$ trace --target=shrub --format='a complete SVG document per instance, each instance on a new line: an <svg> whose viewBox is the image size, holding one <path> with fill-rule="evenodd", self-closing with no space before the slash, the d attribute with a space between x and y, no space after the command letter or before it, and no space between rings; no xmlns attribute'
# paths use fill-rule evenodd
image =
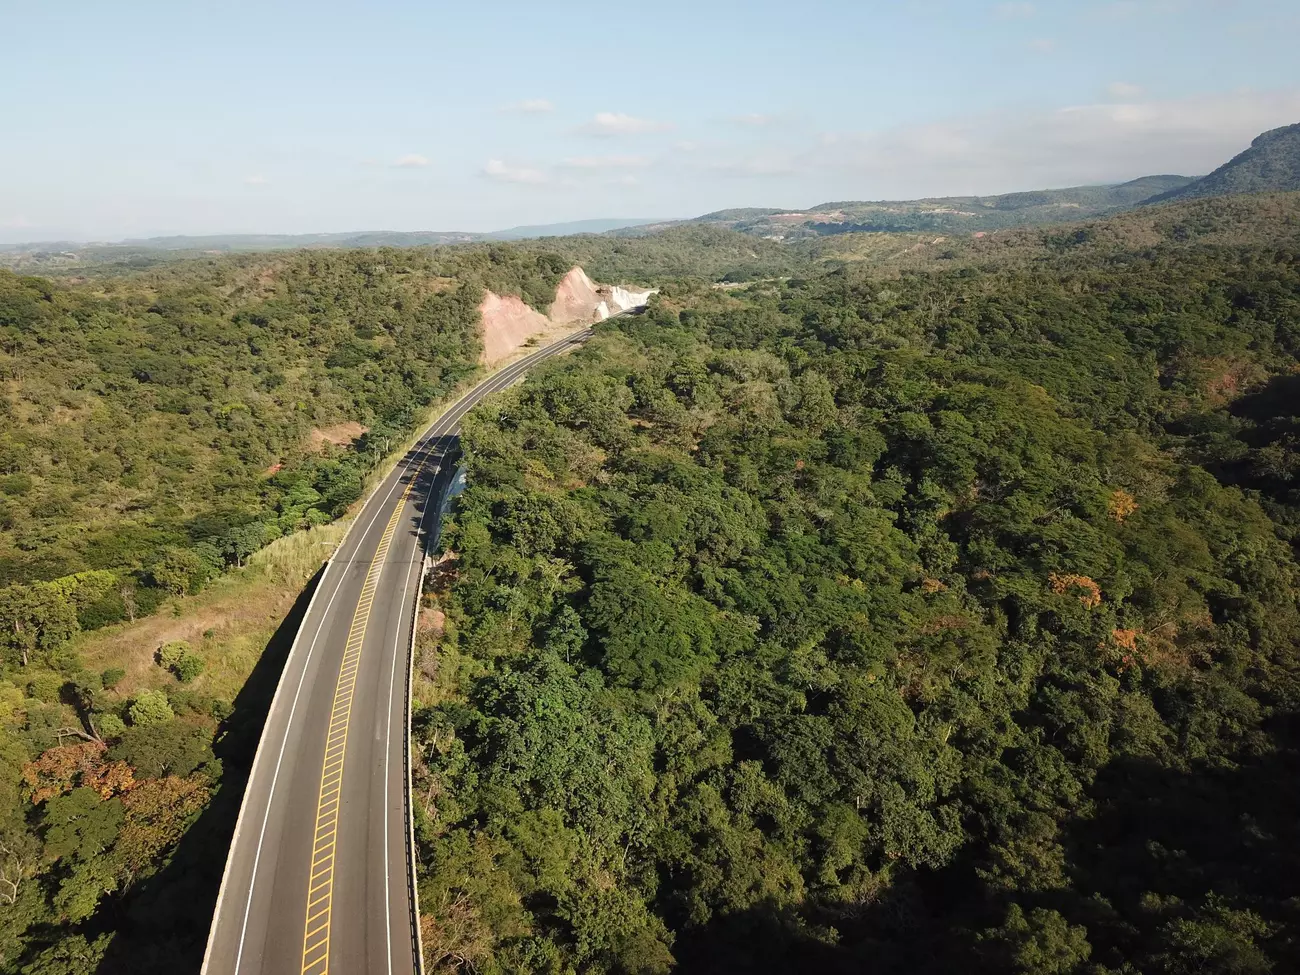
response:
<svg viewBox="0 0 1300 975"><path fill-rule="evenodd" d="M116 687L126 675L126 671L122 668L118 667L111 667L104 670L101 675L101 682L104 689L110 690Z"/></svg>
<svg viewBox="0 0 1300 975"><path fill-rule="evenodd" d="M196 653L186 651L180 658L173 667L173 671L180 682L188 683L200 675L204 668L204 659Z"/></svg>
<svg viewBox="0 0 1300 975"><path fill-rule="evenodd" d="M127 729L123 719L115 713L111 712L98 716L97 721L97 729L101 737L105 739L116 739L121 737Z"/></svg>
<svg viewBox="0 0 1300 975"><path fill-rule="evenodd" d="M34 675L29 681L27 687L28 696L47 703L57 703L60 698L60 692L66 680L60 675L52 672L41 672Z"/></svg>
<svg viewBox="0 0 1300 975"><path fill-rule="evenodd" d="M178 716L189 715L209 717L213 699L211 695L185 687L179 687L169 693L169 701L174 713Z"/></svg>
<svg viewBox="0 0 1300 975"><path fill-rule="evenodd" d="M179 596L191 595L199 591L210 575L209 568L195 552L179 549L172 549L165 553L161 559L150 568L150 576L154 586L172 595Z"/></svg>
<svg viewBox="0 0 1300 975"><path fill-rule="evenodd" d="M173 670L185 654L191 651L191 645L184 641L171 641L161 645L156 652L155 659L159 665L168 670Z"/></svg>
<svg viewBox="0 0 1300 975"><path fill-rule="evenodd" d="M164 692L153 690L144 690L138 694L128 709L128 718L133 726L145 726L157 724L171 719L175 716Z"/></svg>

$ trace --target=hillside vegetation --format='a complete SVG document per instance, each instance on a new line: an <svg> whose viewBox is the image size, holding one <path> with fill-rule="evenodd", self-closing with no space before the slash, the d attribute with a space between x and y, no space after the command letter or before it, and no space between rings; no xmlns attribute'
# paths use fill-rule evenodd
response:
<svg viewBox="0 0 1300 975"><path fill-rule="evenodd" d="M720 211L697 218L697 222L718 225L752 234L786 240L855 232L922 232L967 233L1072 221L1125 209L1190 182L1190 177L1168 175L1146 177L1116 185L1077 187L986 196L937 197L910 201L852 201L825 203L806 210L743 209Z"/></svg>
<svg viewBox="0 0 1300 975"><path fill-rule="evenodd" d="M1297 859L1296 745L1300 467L1293 389L1300 358L1300 247L1169 243L1078 259L1068 247L1030 265L879 274L862 264L735 292L670 288L643 318L607 323L585 350L477 409L464 430L470 485L446 538L451 553L435 595L446 622L425 637L416 722L416 814L428 970L498 972L714 972L1265 973L1300 969L1300 922L1293 899Z"/></svg>
<svg viewBox="0 0 1300 975"><path fill-rule="evenodd" d="M847 234L792 244L791 251L804 256L809 267L831 267L841 262L865 264L886 271L927 270L1041 268L1052 271L1122 265L1157 250L1170 254L1203 250L1208 247L1287 246L1300 242L1300 192L1198 199L1137 209L1106 218L1048 227L1013 228L975 237L922 236L864 233Z"/></svg>
<svg viewBox="0 0 1300 975"><path fill-rule="evenodd" d="M1211 173L1185 185L1170 189L1147 202L1161 202L1227 195L1300 190L1300 123L1268 131L1255 138L1250 147Z"/></svg>
<svg viewBox="0 0 1300 975"><path fill-rule="evenodd" d="M466 428L472 485L454 527L420 656L416 759L421 883L431 971L860 970L866 958L886 970L1283 971L1297 964L1286 880L1293 864L1295 568L1300 444L1294 415L1300 196L1195 200L1066 227L1008 229L975 241L864 232L782 244L718 227L686 225L641 238L587 236L507 245L208 257L132 270L108 264L62 280L0 275L0 971L165 973L196 968L258 727L297 619L293 603L374 468L473 366L483 288L544 308L573 263L600 279L664 287L651 314L605 327L588 351L478 410Z"/></svg>

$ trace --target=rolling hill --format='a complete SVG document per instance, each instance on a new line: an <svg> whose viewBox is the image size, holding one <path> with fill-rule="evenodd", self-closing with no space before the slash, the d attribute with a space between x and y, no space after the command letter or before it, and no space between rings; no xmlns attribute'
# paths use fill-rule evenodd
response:
<svg viewBox="0 0 1300 975"><path fill-rule="evenodd" d="M959 237L1004 230L1063 224L1105 217L1148 204L1229 195L1300 190L1300 123L1264 132L1244 151L1207 176L1151 175L1121 183L1036 190L985 196L946 196L903 201L834 201L801 210L762 207L720 209L686 221L614 218L515 227L493 232L376 231L309 234L252 234L156 237L108 243L50 242L0 246L0 266L26 272L97 274L139 270L178 259L229 253L325 248L421 247L511 241L578 235L604 235L621 238L656 236L675 227L697 226L736 231L782 243L855 233L928 234ZM904 247L915 247L918 241L905 240Z"/></svg>
<svg viewBox="0 0 1300 975"><path fill-rule="evenodd" d="M782 240L855 232L906 232L929 231L944 233L989 231L1014 227L1066 222L1120 211L1193 182L1191 176L1153 175L1114 185L1072 187L985 196L936 197L909 201L849 201L824 203L806 210L784 210L765 208L740 208L716 211L699 217L697 221Z"/></svg>
<svg viewBox="0 0 1300 975"><path fill-rule="evenodd" d="M1265 132L1252 141L1251 146L1211 173L1185 185L1169 189L1146 201L1152 203L1212 196L1300 190L1300 122Z"/></svg>
<svg viewBox="0 0 1300 975"><path fill-rule="evenodd" d="M255 234L177 235L104 242L48 241L0 245L0 267L50 273L80 270L89 265L140 269L165 261L223 253L252 253L278 250L375 248L382 247L421 247L501 241L519 241L539 238L603 233L654 224L649 218L604 218L551 224L519 226L491 232L383 231L358 231L310 234Z"/></svg>

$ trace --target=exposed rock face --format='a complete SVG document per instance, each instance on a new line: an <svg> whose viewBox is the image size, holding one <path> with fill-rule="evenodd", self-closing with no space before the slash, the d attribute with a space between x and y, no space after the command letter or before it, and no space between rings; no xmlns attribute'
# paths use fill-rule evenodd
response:
<svg viewBox="0 0 1300 975"><path fill-rule="evenodd" d="M592 281L582 268L576 266L567 273L558 286L547 317L531 308L519 298L487 292L479 308L482 319L483 337L482 363L491 365L504 359L526 343L529 338L553 327L575 326L603 320L615 314L644 306L655 290L638 290L621 287L599 285Z"/></svg>
<svg viewBox="0 0 1300 975"><path fill-rule="evenodd" d="M602 300L595 283L590 279L582 268L575 266L566 274L557 287L555 298L550 308L549 317L558 324L569 324L584 323L608 317L608 309L604 315L598 314Z"/></svg>
<svg viewBox="0 0 1300 975"><path fill-rule="evenodd" d="M576 324L602 320L615 314L645 305L655 289L640 291L617 286L599 285L592 281L582 268L574 266L557 286L556 297L550 308L549 316L556 324Z"/></svg>
<svg viewBox="0 0 1300 975"><path fill-rule="evenodd" d="M529 306L520 298L512 296L500 296L488 290L479 307L481 317L483 348L481 361L490 365L502 360L524 345L527 339L548 329L551 325L547 317Z"/></svg>
<svg viewBox="0 0 1300 975"><path fill-rule="evenodd" d="M651 295L658 293L658 289L638 290L627 289L620 286L614 286L610 289L610 302L614 309L614 313L625 311L646 306Z"/></svg>

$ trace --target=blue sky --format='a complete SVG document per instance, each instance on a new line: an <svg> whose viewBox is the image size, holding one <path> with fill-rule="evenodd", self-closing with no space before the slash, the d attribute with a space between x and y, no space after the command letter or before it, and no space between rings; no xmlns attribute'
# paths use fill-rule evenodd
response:
<svg viewBox="0 0 1300 975"><path fill-rule="evenodd" d="M306 232L376 229L487 230L522 224L611 216L672 217L739 205L806 207L823 201L995 192L1127 179L1153 172L1201 173L1227 159L1261 130L1300 120L1300 7L1292 0L1135 0L1124 2L773 2L539 3L297 2L23 2L0 0L6 43L0 66L0 242L62 237L104 239L171 233Z"/></svg>

